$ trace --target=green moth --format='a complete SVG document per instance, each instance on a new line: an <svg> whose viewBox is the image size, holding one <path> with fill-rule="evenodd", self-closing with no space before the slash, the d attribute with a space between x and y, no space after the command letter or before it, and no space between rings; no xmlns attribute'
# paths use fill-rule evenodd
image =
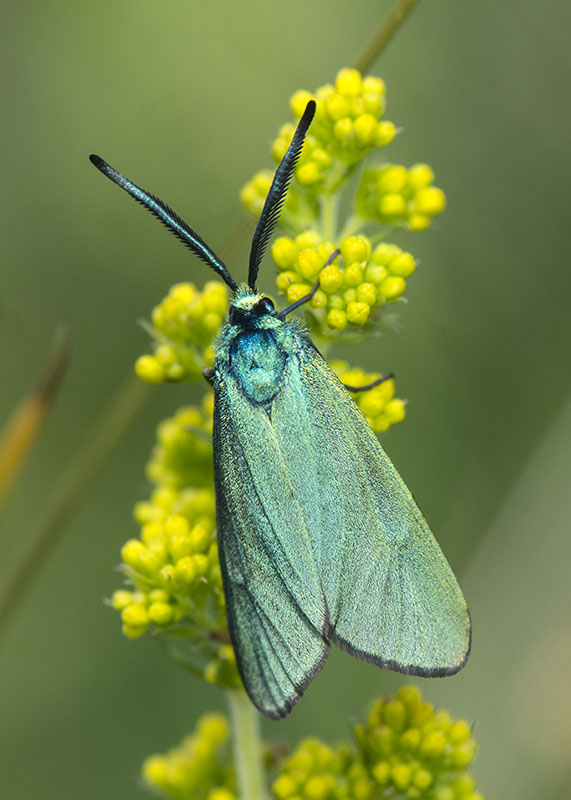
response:
<svg viewBox="0 0 571 800"><path fill-rule="evenodd" d="M210 247L162 201L129 181L96 155L90 157L96 167L153 213L179 239L222 277L233 292L228 321L217 340L214 370L204 370L214 389L214 458L219 548L230 633L244 687L259 710L273 719L286 716L325 661L332 642L362 659L399 672L423 676L442 676L455 673L466 663L470 647L470 621L466 603L453 573L415 501L348 392L320 354L301 325L287 315L312 297L318 283L307 296L280 312L255 286L263 254L277 223L306 134L315 112L315 101L309 101L287 152L277 169L252 241L247 284L238 285Z"/></svg>

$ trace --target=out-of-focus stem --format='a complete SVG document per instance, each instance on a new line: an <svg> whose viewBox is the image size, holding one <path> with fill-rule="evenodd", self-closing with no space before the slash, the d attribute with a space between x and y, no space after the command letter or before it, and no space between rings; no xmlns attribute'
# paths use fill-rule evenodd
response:
<svg viewBox="0 0 571 800"><path fill-rule="evenodd" d="M61 329L57 334L52 356L45 372L32 392L23 398L4 428L0 437L0 509L17 479L42 428L65 373L68 361L70 345L70 338L67 330Z"/></svg>
<svg viewBox="0 0 571 800"><path fill-rule="evenodd" d="M362 73L364 73L369 69L420 0L398 0L393 8L385 18L363 50L352 65Z"/></svg>
<svg viewBox="0 0 571 800"><path fill-rule="evenodd" d="M227 691L231 717L233 746L238 788L238 796L246 800L263 800L265 795L264 788L264 773L259 725L259 715L243 689Z"/></svg>
<svg viewBox="0 0 571 800"><path fill-rule="evenodd" d="M75 457L71 459L69 467L63 473L38 527L32 536L28 551L12 575L6 582L0 600L0 635L5 628L50 552L62 536L66 525L81 503L99 472L144 401L149 387L131 373L120 387L79 448Z"/></svg>

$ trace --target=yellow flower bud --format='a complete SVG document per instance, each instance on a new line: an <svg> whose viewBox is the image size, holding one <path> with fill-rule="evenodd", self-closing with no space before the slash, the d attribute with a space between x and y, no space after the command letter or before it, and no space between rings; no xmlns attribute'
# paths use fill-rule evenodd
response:
<svg viewBox="0 0 571 800"><path fill-rule="evenodd" d="M262 170L255 174L252 183L258 194L265 198L271 186L273 178L273 173L268 170Z"/></svg>
<svg viewBox="0 0 571 800"><path fill-rule="evenodd" d="M406 685L401 687L397 690L396 695L397 699L404 703L408 705L419 702L421 697L420 692L416 686Z"/></svg>
<svg viewBox="0 0 571 800"><path fill-rule="evenodd" d="M320 286L323 291L330 293L334 292L339 288L340 288L343 282L343 272L336 264L331 264L323 269L322 269L319 276L320 278Z"/></svg>
<svg viewBox="0 0 571 800"><path fill-rule="evenodd" d="M314 230L307 230L295 237L295 242L299 250L317 247L322 243L320 235Z"/></svg>
<svg viewBox="0 0 571 800"><path fill-rule="evenodd" d="M279 292L285 294L292 283L298 282L300 278L299 273L289 270L279 274L276 278L276 287Z"/></svg>
<svg viewBox="0 0 571 800"><path fill-rule="evenodd" d="M121 550L121 557L123 562L128 566L135 569L141 554L146 548L140 540L135 539L131 539L124 544Z"/></svg>
<svg viewBox="0 0 571 800"><path fill-rule="evenodd" d="M149 607L148 612L149 620L158 625L167 625L173 620L173 609L170 604L162 602L154 602Z"/></svg>
<svg viewBox="0 0 571 800"><path fill-rule="evenodd" d="M403 420L405 416L405 403L399 399L394 399L387 403L384 414L385 413L391 424L397 423Z"/></svg>
<svg viewBox="0 0 571 800"><path fill-rule="evenodd" d="M403 791L408 787L411 779L411 770L409 766L404 764L398 764L393 767L392 772L392 778L395 785L398 790Z"/></svg>
<svg viewBox="0 0 571 800"><path fill-rule="evenodd" d="M335 137L342 143L346 143L350 137L353 131L353 121L348 117L343 117L336 121L333 130Z"/></svg>
<svg viewBox="0 0 571 800"><path fill-rule="evenodd" d="M441 731L431 731L426 735L421 744L420 751L422 755L428 758L433 759L439 758L444 752L446 744L446 739L444 735Z"/></svg>
<svg viewBox="0 0 571 800"><path fill-rule="evenodd" d="M462 744L469 739L471 734L470 727L466 721L462 720L459 720L454 723L451 726L448 733L449 740L454 744Z"/></svg>
<svg viewBox="0 0 571 800"><path fill-rule="evenodd" d="M384 433L390 426L390 423L387 417L383 414L379 414L373 421L372 427L375 433L380 434Z"/></svg>
<svg viewBox="0 0 571 800"><path fill-rule="evenodd" d="M424 791L429 788L433 780L432 774L428 770L420 768L422 769L417 770L415 774L412 782L414 787Z"/></svg>
<svg viewBox="0 0 571 800"><path fill-rule="evenodd" d="M336 294L332 294L329 296L329 300L328 304L331 309L338 309L343 310L345 306L344 299L340 295Z"/></svg>
<svg viewBox="0 0 571 800"><path fill-rule="evenodd" d="M132 628L143 628L148 626L149 618L147 610L145 606L140 604L131 604L121 611L122 622Z"/></svg>
<svg viewBox="0 0 571 800"><path fill-rule="evenodd" d="M386 93L386 86L385 81L381 78L374 76L366 76L363 80L363 84L362 89L364 93L372 93L377 94L380 96L384 96Z"/></svg>
<svg viewBox="0 0 571 800"><path fill-rule="evenodd" d="M308 294L311 288L311 284L301 283L292 283L287 290L287 299L289 304L293 304Z"/></svg>
<svg viewBox="0 0 571 800"><path fill-rule="evenodd" d="M345 311L338 309L332 308L327 315L327 324L331 327L338 330L342 330L346 327L347 323L347 315Z"/></svg>
<svg viewBox="0 0 571 800"><path fill-rule="evenodd" d="M189 555L182 558L176 563L173 572L173 580L177 586L183 588L191 586L194 583L198 576L196 567L194 557Z"/></svg>
<svg viewBox="0 0 571 800"><path fill-rule="evenodd" d="M297 179L302 186L312 186L321 180L322 174L319 166L317 162L313 160L308 160L296 168L295 175Z"/></svg>
<svg viewBox="0 0 571 800"><path fill-rule="evenodd" d="M210 541L210 534L206 527L201 524L195 525L190 534L190 538L191 548L193 553L201 553L205 552L209 545Z"/></svg>
<svg viewBox="0 0 571 800"><path fill-rule="evenodd" d="M280 800L287 800L293 796L297 788L297 784L290 775L282 774L273 782L272 789L275 796Z"/></svg>
<svg viewBox="0 0 571 800"><path fill-rule="evenodd" d="M476 743L473 739L469 739L468 741L455 747L452 753L452 761L456 767L461 768L468 766L474 758L476 751Z"/></svg>
<svg viewBox="0 0 571 800"><path fill-rule="evenodd" d="M339 71L336 78L335 87L339 94L349 97L357 97L362 91L363 83L361 75L358 70L354 69L344 68Z"/></svg>
<svg viewBox="0 0 571 800"><path fill-rule="evenodd" d="M122 628L123 635L127 638L133 640L139 638L145 634L148 626L141 627L137 626L132 626L124 624L123 623Z"/></svg>
<svg viewBox="0 0 571 800"><path fill-rule="evenodd" d="M406 185L408 176L407 170L404 166L396 165L385 168L380 175L378 182L378 187L379 191L389 193L401 193L404 189Z"/></svg>
<svg viewBox="0 0 571 800"><path fill-rule="evenodd" d="M239 195L240 203L253 213L260 213L262 206L259 196L252 182L249 182L241 188ZM153 313L153 321L156 327L160 327L160 323L155 319L155 315Z"/></svg>
<svg viewBox="0 0 571 800"><path fill-rule="evenodd" d="M421 214L413 214L408 217L407 222L409 228L414 231L421 231L425 230L429 227L431 220L429 216Z"/></svg>
<svg viewBox="0 0 571 800"><path fill-rule="evenodd" d="M343 280L345 285L353 287L358 286L363 280L363 270L358 262L354 262L347 265L344 271Z"/></svg>
<svg viewBox="0 0 571 800"><path fill-rule="evenodd" d="M365 114L366 110L365 102L363 97L359 96L351 99L350 104L350 115L355 119ZM376 126L376 118L374 121Z"/></svg>
<svg viewBox="0 0 571 800"><path fill-rule="evenodd" d="M398 246L388 243L381 243L374 249L372 256L374 263L382 265L387 265L394 257L402 252Z"/></svg>
<svg viewBox="0 0 571 800"><path fill-rule="evenodd" d="M328 781L326 776L312 776L307 782L304 787L304 795L307 800L325 800L329 796L330 782Z"/></svg>
<svg viewBox="0 0 571 800"><path fill-rule="evenodd" d="M323 290L317 289L311 301L311 306L314 308L324 308L327 304L327 296Z"/></svg>
<svg viewBox="0 0 571 800"><path fill-rule="evenodd" d="M373 283L369 282L362 282L357 288L357 302L366 303L371 307L375 305L377 297L377 290Z"/></svg>
<svg viewBox="0 0 571 800"><path fill-rule="evenodd" d="M377 782L382 785L386 784L389 780L391 774L391 770L389 762L384 761L380 761L373 767L372 772L373 776Z"/></svg>
<svg viewBox="0 0 571 800"><path fill-rule="evenodd" d="M112 595L111 600L111 604L114 609L120 611L124 609L132 603L133 596L131 592L126 590L116 590Z"/></svg>
<svg viewBox="0 0 571 800"><path fill-rule="evenodd" d="M314 97L311 93L305 90L300 90L295 92L290 99L290 107L295 117L300 118L305 110L307 103Z"/></svg>
<svg viewBox="0 0 571 800"><path fill-rule="evenodd" d="M403 278L396 276L389 276L380 284L379 289L380 294L387 299L394 299L403 294L406 288L406 282Z"/></svg>
<svg viewBox="0 0 571 800"><path fill-rule="evenodd" d="M408 752L414 752L418 748L420 741L421 735L419 730L415 728L412 728L405 731L400 738L401 747Z"/></svg>
<svg viewBox="0 0 571 800"><path fill-rule="evenodd" d="M219 281L210 281L205 284L203 292L203 303L206 310L222 315L226 313L228 299L225 286Z"/></svg>
<svg viewBox="0 0 571 800"><path fill-rule="evenodd" d="M381 215L386 216L399 216L405 213L406 207L406 202L403 196L399 194L393 194L389 193L381 196L379 199L378 205Z"/></svg>
<svg viewBox="0 0 571 800"><path fill-rule="evenodd" d="M416 164L411 167L408 172L408 185L411 189L416 190L429 186L433 181L435 176L431 168L425 164Z"/></svg>
<svg viewBox="0 0 571 800"><path fill-rule="evenodd" d="M328 98L325 104L329 117L334 121L341 119L349 115L351 108L350 104L347 98L339 94L335 93Z"/></svg>
<svg viewBox="0 0 571 800"><path fill-rule="evenodd" d="M171 345L165 344L161 344L156 348L155 355L157 361L165 368L171 365L177 361L177 357L176 353L174 349Z"/></svg>
<svg viewBox="0 0 571 800"><path fill-rule="evenodd" d="M314 249L305 249L298 252L297 261L298 269L302 277L306 280L314 283L323 265L323 260L320 253Z"/></svg>
<svg viewBox="0 0 571 800"><path fill-rule="evenodd" d="M439 188L430 186L419 190L415 195L414 200L414 204L415 212L421 214L425 214L429 216L433 216L440 213L444 210L446 202L444 192Z"/></svg>
<svg viewBox="0 0 571 800"><path fill-rule="evenodd" d="M325 149L317 148L312 151L311 156L312 160L322 169L326 169L330 167L332 163L332 157Z"/></svg>
<svg viewBox="0 0 571 800"><path fill-rule="evenodd" d="M345 264L350 264L354 262L363 262L368 259L371 251L371 247L369 239L361 235L348 237L344 238L340 245L340 250Z"/></svg>
<svg viewBox="0 0 571 800"><path fill-rule="evenodd" d="M202 554L197 554L192 557L195 565L196 571L199 577L205 576L208 570L209 565L208 561L208 557Z"/></svg>
<svg viewBox="0 0 571 800"><path fill-rule="evenodd" d="M397 132L396 127L391 121L380 121L377 126L375 140L376 147L383 147L391 143L395 137Z"/></svg>
<svg viewBox="0 0 571 800"><path fill-rule="evenodd" d="M416 270L416 263L414 257L409 252L402 252L390 261L389 266L389 270L392 275L407 278Z"/></svg>
<svg viewBox="0 0 571 800"><path fill-rule="evenodd" d="M144 355L137 359L135 366L136 374L143 380L149 383L158 384L164 380L164 372L163 367L155 357L150 355Z"/></svg>
<svg viewBox="0 0 571 800"><path fill-rule="evenodd" d="M368 145L374 143L376 137L377 127L377 119L371 114L367 114L363 113L355 121L354 128L357 141L362 145Z"/></svg>
<svg viewBox="0 0 571 800"><path fill-rule="evenodd" d="M297 254L298 248L292 239L284 236L276 239L271 248L272 257L277 267L282 270L288 269L294 264Z"/></svg>
<svg viewBox="0 0 571 800"><path fill-rule="evenodd" d="M388 276L388 269L384 266L373 264L369 264L364 272L364 276L365 280L373 284L378 285Z"/></svg>
<svg viewBox="0 0 571 800"><path fill-rule="evenodd" d="M237 800L236 796L233 792L228 789L224 788L215 788L209 792L207 796L207 800Z"/></svg>
<svg viewBox="0 0 571 800"><path fill-rule="evenodd" d="M170 772L165 758L159 755L154 755L146 759L142 768L144 780L148 783L163 787L169 784Z"/></svg>
<svg viewBox="0 0 571 800"><path fill-rule="evenodd" d="M347 320L353 324L361 326L367 322L370 311L370 307L367 303L355 302L349 302L347 305Z"/></svg>

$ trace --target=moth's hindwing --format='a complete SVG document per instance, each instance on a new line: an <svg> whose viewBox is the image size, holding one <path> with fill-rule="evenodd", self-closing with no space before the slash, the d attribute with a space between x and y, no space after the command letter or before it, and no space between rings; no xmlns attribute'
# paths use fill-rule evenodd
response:
<svg viewBox="0 0 571 800"><path fill-rule="evenodd" d="M280 454L311 538L330 617L328 638L359 657L402 672L430 676L453 674L464 665L470 649L470 620L465 601L451 569L417 505L356 404L317 350L308 343L297 356L289 358L281 388L273 403L271 417Z"/></svg>
<svg viewBox="0 0 571 800"><path fill-rule="evenodd" d="M267 716L278 718L288 713L325 660L329 647L325 634L328 618L322 586L305 518L288 475L281 442L265 410L248 399L232 375L226 372L217 382L214 417L215 479L219 548L230 633L243 683L254 704Z"/></svg>

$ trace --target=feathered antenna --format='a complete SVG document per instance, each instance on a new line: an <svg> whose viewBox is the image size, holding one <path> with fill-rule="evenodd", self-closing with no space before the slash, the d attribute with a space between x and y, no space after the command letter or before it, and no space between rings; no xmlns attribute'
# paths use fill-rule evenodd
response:
<svg viewBox="0 0 571 800"><path fill-rule="evenodd" d="M261 214L252 242L249 265L248 280L249 287L254 290L259 269L266 247L278 222L292 176L301 152L306 134L315 114L316 104L314 100L310 100L299 122L291 142L283 158L276 171Z"/></svg>
<svg viewBox="0 0 571 800"><path fill-rule="evenodd" d="M123 189L148 210L172 233L188 248L219 275L235 293L238 287L227 268L221 260L196 232L185 222L167 205L158 198L135 185L97 155L93 154L89 156L91 162L107 177Z"/></svg>

